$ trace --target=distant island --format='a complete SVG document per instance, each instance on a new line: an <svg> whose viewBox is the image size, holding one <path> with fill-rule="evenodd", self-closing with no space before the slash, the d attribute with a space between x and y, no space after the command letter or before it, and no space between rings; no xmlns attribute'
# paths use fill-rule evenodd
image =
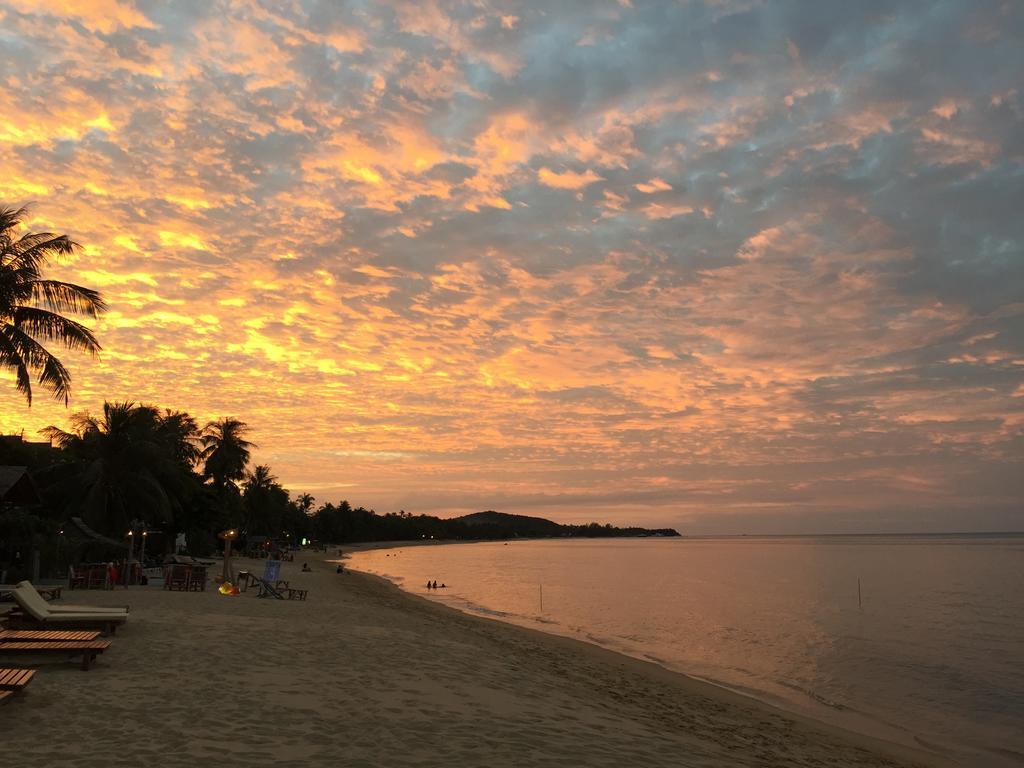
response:
<svg viewBox="0 0 1024 768"><path fill-rule="evenodd" d="M680 537L679 533L672 528L652 529L637 527L621 528L595 522L576 525L564 525L543 518L503 513L490 510L452 518L440 518L429 515L412 515L404 512L383 514L361 508L352 508L346 501L338 505L328 504L318 509L313 518L314 531L319 540L341 543L411 540L427 538L453 540L505 540L519 538L602 538L625 537Z"/></svg>
<svg viewBox="0 0 1024 768"><path fill-rule="evenodd" d="M602 525L595 522L579 525L563 525L543 518L503 513L490 510L455 518L451 521L467 528L475 538L497 539L518 537L527 538L579 537L592 538L615 537L680 537L679 532L672 528L650 529L639 527L620 528L607 524Z"/></svg>

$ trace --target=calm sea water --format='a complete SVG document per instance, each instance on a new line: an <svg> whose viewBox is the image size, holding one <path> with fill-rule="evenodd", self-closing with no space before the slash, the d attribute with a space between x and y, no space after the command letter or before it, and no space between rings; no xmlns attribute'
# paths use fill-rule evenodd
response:
<svg viewBox="0 0 1024 768"><path fill-rule="evenodd" d="M351 566L389 578L403 588L467 611L580 638L739 690L776 705L863 732L928 747L972 766L1024 766L1024 536L1012 536L557 540L427 546L354 553ZM447 590L426 591L427 579L448 584Z"/></svg>

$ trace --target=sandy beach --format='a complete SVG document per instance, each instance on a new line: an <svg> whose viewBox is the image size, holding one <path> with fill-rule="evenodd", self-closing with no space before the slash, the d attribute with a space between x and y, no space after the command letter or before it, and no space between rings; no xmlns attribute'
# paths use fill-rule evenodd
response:
<svg viewBox="0 0 1024 768"><path fill-rule="evenodd" d="M310 591L308 602L261 600L252 591L231 599L211 588L203 593L168 592L155 588L66 593L65 601L131 605L130 620L92 670L82 673L75 663L47 661L26 693L1 710L0 766L99 768L103 766L250 766L260 764L294 766L936 766L944 763L925 755L807 722L659 667L578 642L467 615L405 594L385 581L358 573L335 574L333 565L306 554L315 571L300 574L301 562L284 563L281 576ZM263 564L248 562L257 573Z"/></svg>

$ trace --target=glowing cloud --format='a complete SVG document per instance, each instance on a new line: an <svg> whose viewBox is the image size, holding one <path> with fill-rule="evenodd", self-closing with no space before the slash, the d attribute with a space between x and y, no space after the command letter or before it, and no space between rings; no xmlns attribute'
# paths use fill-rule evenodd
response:
<svg viewBox="0 0 1024 768"><path fill-rule="evenodd" d="M557 173L543 166L538 172L538 180L543 184L552 188L572 190L578 190L598 181L603 181L602 177L589 170L583 173L568 171Z"/></svg>
<svg viewBox="0 0 1024 768"><path fill-rule="evenodd" d="M443 2L146 4L129 0L0 0L0 205L34 204L27 223L35 231L66 232L85 247L52 268L55 277L101 289L112 310L93 325L104 350L99 360L66 355L73 380L72 409L99 410L104 398L129 398L187 410L201 420L230 414L251 423L262 460L295 492L315 487L320 502L347 497L380 510L456 512L495 508L569 519L668 524L694 530L832 530L844 527L1019 527L1024 429L1024 221L1019 212L1024 11L1019 4L952 0L928 15L907 4L777 4L730 0L648 3ZM7 373L0 373L0 431L34 433L50 423L66 425L68 411L44 401L27 410Z"/></svg>

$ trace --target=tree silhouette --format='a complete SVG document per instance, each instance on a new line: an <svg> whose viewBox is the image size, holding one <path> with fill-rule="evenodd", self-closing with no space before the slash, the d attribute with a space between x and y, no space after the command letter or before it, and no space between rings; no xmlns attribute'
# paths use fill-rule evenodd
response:
<svg viewBox="0 0 1024 768"><path fill-rule="evenodd" d="M251 473L247 475L243 487L243 504L245 515L244 531L249 534L256 532L276 538L291 503L287 492L280 484L267 465L257 465Z"/></svg>
<svg viewBox="0 0 1024 768"><path fill-rule="evenodd" d="M69 516L81 516L90 526L119 539L132 518L140 517L149 523L172 523L198 489L198 482L190 468L179 459L184 448L179 442L190 438L177 432L183 414L161 415L156 408L129 402L113 403L105 402L101 419L85 413L72 415L72 431L65 431L51 425L42 432L65 453L66 459L49 472L48 493L57 500Z"/></svg>
<svg viewBox="0 0 1024 768"><path fill-rule="evenodd" d="M95 355L101 348L93 333L86 327L63 316L62 311L95 317L106 310L106 305L98 292L74 284L43 278L42 274L51 257L60 258L71 254L78 246L66 236L46 232L26 234L18 238L15 231L26 212L25 208L0 207L0 367L15 371L17 389L24 394L29 405L32 401L32 376L58 400L68 403L71 379L69 371L40 341L56 341L68 349L85 351Z"/></svg>
<svg viewBox="0 0 1024 768"><path fill-rule="evenodd" d="M300 511L305 515L309 516L315 502L315 498L309 493L303 493L298 496L295 503Z"/></svg>
<svg viewBox="0 0 1024 768"><path fill-rule="evenodd" d="M250 430L244 422L231 418L224 418L207 423L200 437L203 447L200 456L204 463L204 476L211 478L218 489L223 490L235 481L241 481L245 476L245 470L250 458L250 449L256 446L242 437Z"/></svg>

